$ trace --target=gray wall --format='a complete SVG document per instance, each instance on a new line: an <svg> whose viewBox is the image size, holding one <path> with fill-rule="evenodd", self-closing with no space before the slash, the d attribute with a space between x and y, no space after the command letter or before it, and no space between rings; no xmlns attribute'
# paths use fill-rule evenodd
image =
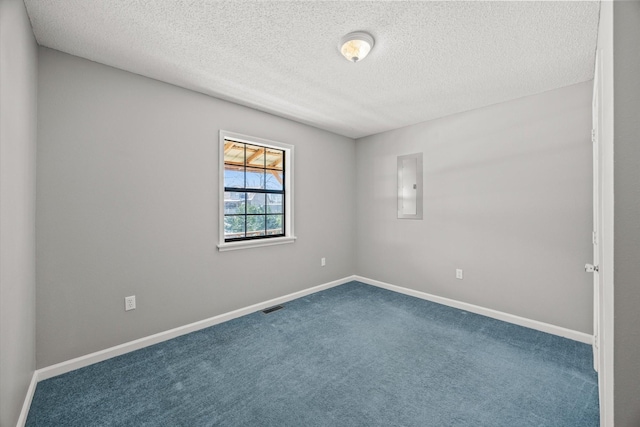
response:
<svg viewBox="0 0 640 427"><path fill-rule="evenodd" d="M640 39L640 2L615 2L614 9L614 180L614 290L615 320L614 324L615 346L614 350L615 376L614 382L615 426L620 427L636 427L640 425L640 279L638 272L638 263L640 259L640 81L640 51L637 44Z"/></svg>
<svg viewBox="0 0 640 427"><path fill-rule="evenodd" d="M354 181L355 145L354 140L45 48L39 48L39 98L37 202L37 366L42 367L353 274L354 256ZM295 229L298 240L292 244L218 253L218 131L223 129L295 145ZM138 309L124 312L124 297L136 294ZM320 257L327 257L327 267L320 267Z"/></svg>
<svg viewBox="0 0 640 427"><path fill-rule="evenodd" d="M37 47L22 0L0 0L0 426L12 426L16 424L35 366L35 213L36 129Z"/></svg>
<svg viewBox="0 0 640 427"><path fill-rule="evenodd" d="M357 274L401 286L588 333L592 332L592 277L584 273L583 264L592 259L591 232L592 227L591 158L591 103L592 85L590 81L568 87L356 140L357 174ZM396 156L424 152L424 220L400 220L396 218ZM455 268L464 269L464 280L455 280Z"/></svg>

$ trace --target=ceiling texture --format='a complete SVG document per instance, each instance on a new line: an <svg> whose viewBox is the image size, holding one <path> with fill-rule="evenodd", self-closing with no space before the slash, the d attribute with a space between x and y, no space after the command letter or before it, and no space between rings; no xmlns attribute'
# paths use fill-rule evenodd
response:
<svg viewBox="0 0 640 427"><path fill-rule="evenodd" d="M107 0L25 0L37 41L41 45L344 135L357 138L593 79L600 2L493 2L315 1ZM359 30L371 33L376 44L367 58L358 63L350 63L339 54L338 43L345 34Z"/></svg>

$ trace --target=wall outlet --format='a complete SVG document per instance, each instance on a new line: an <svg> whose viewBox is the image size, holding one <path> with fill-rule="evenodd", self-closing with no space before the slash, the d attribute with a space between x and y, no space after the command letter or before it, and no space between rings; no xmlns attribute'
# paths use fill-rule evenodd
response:
<svg viewBox="0 0 640 427"><path fill-rule="evenodd" d="M323 268L326 264L326 258L322 257L321 260L321 265Z"/></svg>
<svg viewBox="0 0 640 427"><path fill-rule="evenodd" d="M461 269L456 269L456 278L462 280L463 278L463 270Z"/></svg>
<svg viewBox="0 0 640 427"><path fill-rule="evenodd" d="M125 311L133 310L136 309L136 299L135 295L133 296L131 296L125 297Z"/></svg>

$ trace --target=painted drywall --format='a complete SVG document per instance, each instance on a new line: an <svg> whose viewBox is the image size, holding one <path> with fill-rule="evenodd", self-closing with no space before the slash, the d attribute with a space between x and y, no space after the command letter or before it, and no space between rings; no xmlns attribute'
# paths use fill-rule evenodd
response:
<svg viewBox="0 0 640 427"><path fill-rule="evenodd" d="M22 0L1 0L0 5L0 426L15 426L35 368L35 326L36 322L35 305L35 203L37 84L37 47Z"/></svg>
<svg viewBox="0 0 640 427"><path fill-rule="evenodd" d="M357 222L356 267L358 275L587 333L592 332L592 277L584 273L584 264L592 259L591 234L592 223L591 164L591 81L560 89L356 140L357 176ZM424 220L397 219L397 156L423 152L424 184ZM463 269L463 281L455 278L456 268Z"/></svg>
<svg viewBox="0 0 640 427"><path fill-rule="evenodd" d="M640 2L617 2L613 3L614 24L613 29L614 65L614 198L614 263L615 347L614 351L615 375L614 385L615 423L616 427L630 427L640 425L640 369L638 365L640 358L640 277L637 270L640 257L640 80L640 52L637 47L640 36Z"/></svg>
<svg viewBox="0 0 640 427"><path fill-rule="evenodd" d="M42 367L350 275L354 266L355 148L354 140L46 48L39 48L39 91L37 205L37 366ZM218 253L218 133L221 129L295 145L295 243ZM124 313L124 296L137 296L137 310ZM326 267L320 267L320 257L326 257Z"/></svg>

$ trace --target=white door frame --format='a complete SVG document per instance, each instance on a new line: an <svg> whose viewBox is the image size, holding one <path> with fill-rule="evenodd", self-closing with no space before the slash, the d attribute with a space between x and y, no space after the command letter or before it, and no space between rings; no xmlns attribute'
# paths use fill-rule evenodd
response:
<svg viewBox="0 0 640 427"><path fill-rule="evenodd" d="M593 255L593 265L596 266L593 272L593 356L594 370L600 371L600 319L601 315L600 308L600 276L599 272L600 256L601 251L599 242L602 232L600 224L601 212L601 193L600 148L599 139L601 107L600 106L601 86L599 81L600 69L599 53L596 50L596 56L593 87L592 110L592 128L593 176L593 226L592 233Z"/></svg>
<svg viewBox="0 0 640 427"><path fill-rule="evenodd" d="M614 159L613 155L614 145L614 86L613 63L613 2L600 2L600 18L597 47L599 61L598 78L593 90L598 90L598 132L597 136L599 144L599 176L600 198L599 202L600 228L601 233L598 237L600 262L599 269L600 288L599 297L599 331L598 372L600 400L600 427L614 427L614 421Z"/></svg>

